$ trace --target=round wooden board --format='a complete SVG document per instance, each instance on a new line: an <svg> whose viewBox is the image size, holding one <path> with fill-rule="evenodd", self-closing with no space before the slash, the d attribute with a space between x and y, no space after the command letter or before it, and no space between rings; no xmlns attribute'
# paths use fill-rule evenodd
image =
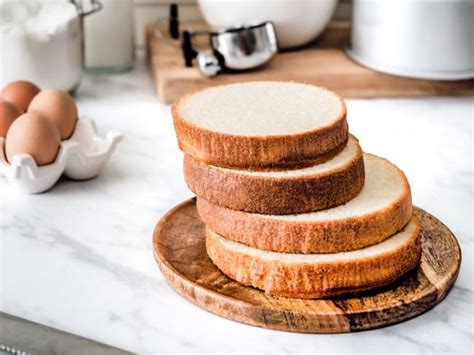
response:
<svg viewBox="0 0 474 355"><path fill-rule="evenodd" d="M229 319L261 327L294 332L315 333L336 333L366 330L394 324L414 317L426 311L442 301L454 283L460 268L461 252L457 240L451 231L436 218L423 210L416 208L414 213L419 217L423 232L423 253L420 267L389 287L378 291L357 296L310 300L270 296L259 290L244 286L232 280L219 271L206 254L204 226L198 215L194 199L190 199L173 208L163 217L155 228L153 242L155 257L163 274L170 284L183 296L200 307Z"/></svg>

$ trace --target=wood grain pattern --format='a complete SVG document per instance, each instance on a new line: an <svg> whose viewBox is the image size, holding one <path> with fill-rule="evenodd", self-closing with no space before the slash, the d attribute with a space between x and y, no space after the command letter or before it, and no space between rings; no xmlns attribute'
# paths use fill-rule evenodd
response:
<svg viewBox="0 0 474 355"><path fill-rule="evenodd" d="M314 84L328 88L345 97L359 98L380 97L398 97L448 95L474 95L474 80L452 81L436 81L405 78L379 73L355 63L344 53L343 48L349 38L350 28L347 22L334 22L315 43L299 50L287 51L280 53L267 65L258 69L241 73L228 73L219 75L213 78L206 78L201 75L197 67L185 68L179 41L173 43L156 35L154 25L148 26L146 31L148 56L150 62L158 98L163 102L169 104L175 101L179 97L187 93L210 86L225 84L241 81L264 80L289 80ZM199 47L206 46L204 36L198 43ZM198 24L192 27L200 29L204 26Z"/></svg>
<svg viewBox="0 0 474 355"><path fill-rule="evenodd" d="M423 210L416 208L414 213L419 217L423 232L423 253L420 268L385 289L355 297L311 300L269 296L257 289L243 286L227 277L216 268L206 254L204 226L198 215L194 199L190 199L170 210L160 221L155 229L153 240L154 254L162 273L176 291L195 304L209 311L233 320L266 328L305 333L339 333L372 329L397 323L414 317L430 309L442 300L454 283L460 268L461 252L455 236L436 218Z"/></svg>

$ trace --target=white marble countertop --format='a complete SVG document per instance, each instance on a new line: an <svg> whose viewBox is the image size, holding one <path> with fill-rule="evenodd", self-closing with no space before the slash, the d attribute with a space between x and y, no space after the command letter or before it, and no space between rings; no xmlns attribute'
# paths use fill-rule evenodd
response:
<svg viewBox="0 0 474 355"><path fill-rule="evenodd" d="M182 179L181 156L176 144L169 108L160 104L155 97L150 74L142 61L133 72L111 76L86 76L77 94L80 113L94 117L102 134L117 128L126 136L98 178L82 182L62 180L49 192L37 195L23 195L16 192L4 181L0 180L0 310L15 315L134 352L146 353L167 352L248 352L405 353L473 353L473 131L474 109L472 98L436 98L347 100L350 130L359 138L364 149L390 159L405 171L412 187L414 203L437 216L457 235L463 250L463 263L456 285L445 301L425 314L401 324L377 330L352 334L326 335L295 334L263 329L230 321L200 309L178 295L164 280L155 263L151 248L152 231L159 218L171 207L192 195Z"/></svg>

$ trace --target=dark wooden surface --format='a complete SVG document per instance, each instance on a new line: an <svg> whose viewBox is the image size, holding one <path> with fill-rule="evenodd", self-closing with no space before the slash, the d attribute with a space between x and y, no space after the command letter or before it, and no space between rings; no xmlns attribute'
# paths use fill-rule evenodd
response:
<svg viewBox="0 0 474 355"><path fill-rule="evenodd" d="M350 33L350 27L348 22L333 22L316 42L298 50L287 51L280 53L267 65L261 68L243 73L221 74L213 78L206 78L202 76L196 66L189 68L185 67L179 41L171 41L156 34L155 25L148 26L146 32L148 56L157 94L160 101L169 104L186 93L210 86L225 84L241 81L264 80L289 80L310 83L325 87L334 91L345 97L359 98L382 97L400 97L446 95L474 95L474 80L450 81L423 80L406 78L380 73L362 66L350 59L343 50L349 39ZM197 44L201 48L207 46L207 40L205 36L201 36ZM190 26L196 29L206 28L201 24L191 24Z"/></svg>
<svg viewBox="0 0 474 355"><path fill-rule="evenodd" d="M154 254L161 271L176 291L195 304L209 311L233 320L262 327L295 332L314 333L336 333L366 330L394 324L414 317L426 311L442 301L454 283L460 268L461 253L457 240L450 230L433 216L418 208L414 209L421 222L423 233L423 251L421 264L418 269L385 289L359 296L318 300L308 300L269 296L263 292L253 288L243 286L227 277L218 270L207 256L205 246L204 226L198 215L194 199L190 199L170 210L160 221L155 229L153 240Z"/></svg>

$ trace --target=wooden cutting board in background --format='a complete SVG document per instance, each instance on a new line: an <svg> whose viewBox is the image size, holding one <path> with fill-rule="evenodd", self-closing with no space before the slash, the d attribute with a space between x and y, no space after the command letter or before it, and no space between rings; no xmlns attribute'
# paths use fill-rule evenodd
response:
<svg viewBox="0 0 474 355"><path fill-rule="evenodd" d="M333 90L345 97L352 98L432 96L446 95L451 96L474 95L474 80L452 81L435 81L404 78L376 72L360 65L350 59L345 53L343 49L349 39L350 31L350 25L346 22L333 22L316 42L302 49L280 53L269 63L261 68L243 73L230 73L220 74L213 78L206 78L201 75L197 66L190 68L185 67L179 41L173 41L156 35L155 25L149 25L146 30L148 56L157 94L160 101L169 104L182 95L192 91L210 86L242 81L263 80L289 80L316 84ZM204 24L194 24L193 29L203 28ZM204 35L198 45L206 46Z"/></svg>

